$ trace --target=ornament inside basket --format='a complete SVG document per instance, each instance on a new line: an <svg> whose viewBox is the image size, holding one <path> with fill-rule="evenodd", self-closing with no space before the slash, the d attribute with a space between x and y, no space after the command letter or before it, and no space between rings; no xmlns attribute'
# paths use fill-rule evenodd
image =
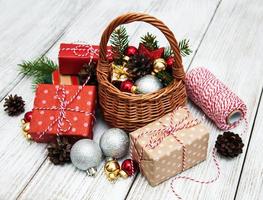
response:
<svg viewBox="0 0 263 200"><path fill-rule="evenodd" d="M185 75L182 63L182 60L178 44L171 30L162 22L154 17L141 13L129 13L120 16L113 20L108 26L103 33L100 44L100 56L97 68L97 74L99 94L99 100L102 112L105 120L109 125L123 129L127 131L132 131L149 123L174 110L176 107L184 105L186 102L186 94L184 81ZM112 62L107 59L106 52L107 44L113 31L120 25L129 23L139 21L148 23L159 29L166 37L174 54L174 63L171 67L171 74L174 80L166 87L164 87L157 91L152 93L142 94L135 94L121 91L113 84L111 82ZM137 51L133 48L130 48L129 55ZM126 71L124 67L120 69Z"/></svg>

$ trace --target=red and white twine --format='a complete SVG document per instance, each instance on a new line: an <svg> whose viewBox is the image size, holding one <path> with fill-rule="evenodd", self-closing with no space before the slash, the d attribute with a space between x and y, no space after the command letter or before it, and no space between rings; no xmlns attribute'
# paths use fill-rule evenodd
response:
<svg viewBox="0 0 263 200"><path fill-rule="evenodd" d="M225 85L211 73L208 69L200 67L201 68L196 68L187 73L185 81L187 93L188 97L198 106L202 109L205 114L213 121L214 121L218 128L222 130L228 130L234 128L245 118L246 126L247 128L247 123L246 118L247 108L244 102L234 93ZM241 111L241 118L237 121L231 124L227 122L228 118L233 111Z"/></svg>
<svg viewBox="0 0 263 200"><path fill-rule="evenodd" d="M52 121L44 131L39 133L39 138L42 138L56 123L57 125L57 134L58 138L61 134L61 133L65 133L71 130L72 126L72 124L70 120L66 117L66 111L76 112L81 113L92 116L95 120L95 116L94 113L85 111L86 110L81 110L76 108L72 108L68 107L77 97L83 89L84 87L87 83L90 77L88 77L82 86L80 86L74 95L69 98L69 100L66 100L67 95L65 90L64 85L62 85L58 86L56 90L56 94L58 101L59 105L58 106L46 107L34 107L33 110L46 110L59 111L59 113L58 117L53 120ZM67 124L67 126L64 125Z"/></svg>

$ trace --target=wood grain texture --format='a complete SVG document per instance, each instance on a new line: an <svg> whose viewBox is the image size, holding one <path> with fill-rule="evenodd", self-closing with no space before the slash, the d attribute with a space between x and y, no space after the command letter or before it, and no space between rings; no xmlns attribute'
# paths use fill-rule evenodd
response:
<svg viewBox="0 0 263 200"><path fill-rule="evenodd" d="M236 200L244 200L248 199L259 200L263 199L263 168L262 159L263 145L262 147L263 141L262 133L263 131L263 100L261 95L261 100L257 115L257 116L251 137L250 141L249 148L246 155L246 159L244 162L244 164L239 184L236 195Z"/></svg>
<svg viewBox="0 0 263 200"><path fill-rule="evenodd" d="M47 161L46 161L32 180L19 197L19 199L28 199L37 198L52 199L56 197L63 199L104 199L108 198L113 199L124 199L130 187L133 182L133 178L126 180L120 180L115 184L111 184L106 180L102 172L101 165L98 176L94 179L88 177L83 173L76 170L71 165L63 167L63 175L59 175L62 169L58 167L54 167ZM54 46L48 53L49 57L56 59L60 41L70 41L70 42L78 40L85 41L90 41L93 43L98 43L102 32L111 19L112 19L118 15L129 10L143 11L144 10L153 15L158 12L152 12L152 9L156 9L158 5L162 6L163 4L152 2L139 2L136 4L129 4L119 1L117 7L119 10L116 9L116 5L108 5L98 4L98 9L105 6L106 10L99 13L95 10L87 12L84 12L72 26ZM200 19L199 24L200 25L198 31L188 31L193 32L192 39L199 41L203 34L209 21L209 16L213 16L213 10L209 10L212 6L214 9L217 5L217 1L210 4L211 7L207 6L205 0L202 9L196 15L200 14L205 11L211 14ZM138 32L134 32L134 30L138 30L143 27L141 23L135 23L127 26L127 30L133 38L138 38ZM97 142L103 131L100 131L95 133L95 139ZM177 8L177 10L184 9L190 5L186 3ZM86 20L90 16L98 17L88 23ZM183 16L175 14L174 17L183 20ZM139 34L144 34L147 30L145 30ZM115 9L115 13L110 12ZM97 22L101 20L101 24ZM172 1L167 2L172 4ZM169 5L165 8L168 9ZM182 32L187 30L181 30ZM47 180L53 180L51 182ZM164 15L166 14L162 11Z"/></svg>
<svg viewBox="0 0 263 200"><path fill-rule="evenodd" d="M73 2L68 0L63 0L59 1L53 0L46 0L40 1L26 0L22 3L15 0L9 0L11 1L0 2L0 39L1 43L0 48L0 68L1 72L0 77L1 82L0 87L0 100L21 80L22 76L18 74L16 65L23 60L37 57L46 52L59 37L61 37L67 28L84 7L88 7L93 10L96 1L77 0Z"/></svg>
<svg viewBox="0 0 263 200"><path fill-rule="evenodd" d="M45 53L56 61L60 42L73 42L79 40L94 44L98 44L102 32L108 23L115 17L125 12L132 11L146 12L164 21L174 32L178 39L189 38L194 54L184 59L184 66L206 66L218 77L233 89L247 103L249 110L248 119L250 123L249 131L243 138L246 145L244 151L249 147L248 152L233 160L221 160L222 175L219 181L212 185L204 186L185 181L176 181L176 190L186 199L214 199L219 200L234 199L236 192L236 199L262 199L262 166L260 162L261 148L257 147L262 143L261 130L262 106L258 113L259 118L251 136L250 131L254 120L263 82L262 78L263 72L261 54L263 46L262 33L262 2L258 0L237 0L233 1L219 0L181 1L177 0L157 1L124 1L120 0L96 1L52 1L42 1L38 2L27 0L21 4L16 0L6 2L0 1L0 35L1 43L0 66L1 70L0 79L0 100L9 92L22 95L26 102L26 110L31 110L34 97L29 79L19 76L16 65L23 59L29 59ZM94 178L88 177L85 173L78 170L71 165L55 166L46 159L45 145L26 141L20 132L19 122L21 117L10 118L0 108L0 186L0 199L22 199L26 200L35 199L97 199L176 199L170 189L168 181L156 187L152 188L141 174L126 180L120 180L115 184L111 184L105 179L102 168L103 162L99 168L99 174ZM141 35L149 31L157 34L161 45L166 43L165 38L154 28L141 23L135 23L127 26L127 30L131 36L131 43L136 43ZM215 176L215 168L210 155L207 161L182 174L205 179ZM108 127L98 115L98 121L95 127L94 140L98 142L101 135ZM220 131L207 119L205 123L211 130L209 151L210 153L217 135ZM190 108L195 115L199 117L203 114L190 103ZM240 132L243 127L239 127L236 131ZM248 147L250 135L252 139ZM2 100L0 106L4 106Z"/></svg>
<svg viewBox="0 0 263 200"><path fill-rule="evenodd" d="M262 76L263 74L262 61L260 54L262 47L261 35L263 29L259 28L262 23L258 14L261 1L249 1L243 0L241 1L222 1L199 49L193 61L191 67L204 66L211 70L217 77L232 88L232 90L245 100L249 110L248 115L248 119L250 126L247 134L243 136L244 143L246 144L244 152L248 146L248 140L250 136L250 132L262 87ZM243 154L239 157L232 160L228 160L220 159L222 174L220 178L216 183L209 185L200 185L186 181L180 180L175 183L176 190L186 199L218 199L216 200L234 199L235 194L245 154ZM154 188L148 185L143 177L139 176L135 181L127 199L174 199L175 197L169 187L169 181L162 184ZM183 173L183 175L189 176L203 180L209 179L215 176L216 172L214 164L211 159L211 152L207 161ZM209 120L204 121L211 130L209 152L211 151L217 136L220 132ZM191 110L198 115L199 111L192 105ZM242 126L234 131L241 132ZM253 69L249 67L253 65Z"/></svg>

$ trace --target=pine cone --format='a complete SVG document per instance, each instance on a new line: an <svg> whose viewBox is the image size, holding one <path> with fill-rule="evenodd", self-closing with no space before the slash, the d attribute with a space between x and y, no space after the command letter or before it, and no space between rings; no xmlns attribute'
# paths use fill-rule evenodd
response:
<svg viewBox="0 0 263 200"><path fill-rule="evenodd" d="M224 132L223 135L219 135L217 138L217 140L215 146L217 150L217 152L223 156L228 157L235 157L242 153L242 149L244 145L241 138L238 134L234 134L233 132Z"/></svg>
<svg viewBox="0 0 263 200"><path fill-rule="evenodd" d="M79 77L80 83L81 85L84 84L84 83L88 77L89 76L90 78L87 84L92 85L97 85L96 70L96 65L98 65L94 62L89 63L91 64L84 64L82 69L79 73L78 75Z"/></svg>
<svg viewBox="0 0 263 200"><path fill-rule="evenodd" d="M51 162L55 164L56 165L62 165L66 163L70 163L71 162L70 157L70 152L72 145L71 145L66 137L62 137L60 142L54 143L49 144L47 148L48 152L48 156Z"/></svg>
<svg viewBox="0 0 263 200"><path fill-rule="evenodd" d="M135 79L137 79L151 73L152 69L152 63L150 59L143 55L135 55L131 57L128 63L128 72L131 77Z"/></svg>
<svg viewBox="0 0 263 200"><path fill-rule="evenodd" d="M8 114L10 116L16 116L24 112L25 111L24 106L25 106L25 102L23 100L21 96L14 95L13 97L13 95L9 95L8 98L5 98L4 109Z"/></svg>

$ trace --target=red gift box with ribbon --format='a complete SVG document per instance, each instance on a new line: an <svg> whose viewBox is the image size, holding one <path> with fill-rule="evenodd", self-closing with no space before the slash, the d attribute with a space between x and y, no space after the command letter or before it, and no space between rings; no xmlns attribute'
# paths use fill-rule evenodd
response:
<svg viewBox="0 0 263 200"><path fill-rule="evenodd" d="M39 142L47 143L48 142L54 142L59 135L68 136L70 139L75 140L83 138L88 138L92 139L92 132L95 116L94 116L96 100L96 88L95 86L55 85L43 84L39 84L36 90L36 94L34 102L34 106L32 115L32 119L30 123L30 129L29 133L34 141Z"/></svg>
<svg viewBox="0 0 263 200"><path fill-rule="evenodd" d="M60 46L59 54L58 58L59 62L59 70L61 74L68 75L78 75L78 74L81 70L82 69L84 64L91 64L92 62L97 64L99 57L99 46L95 45L77 44L69 43L71 44L63 43ZM107 46L107 56L110 62L113 60L113 54L111 48L111 46Z"/></svg>
<svg viewBox="0 0 263 200"><path fill-rule="evenodd" d="M152 186L155 186L166 180L187 169L192 167L197 164L206 159L209 135L207 128L198 120L193 118L187 108L183 107L177 109L171 113L168 114L156 121L131 133L130 133L132 152L132 159L136 160L139 164L141 172Z"/></svg>

